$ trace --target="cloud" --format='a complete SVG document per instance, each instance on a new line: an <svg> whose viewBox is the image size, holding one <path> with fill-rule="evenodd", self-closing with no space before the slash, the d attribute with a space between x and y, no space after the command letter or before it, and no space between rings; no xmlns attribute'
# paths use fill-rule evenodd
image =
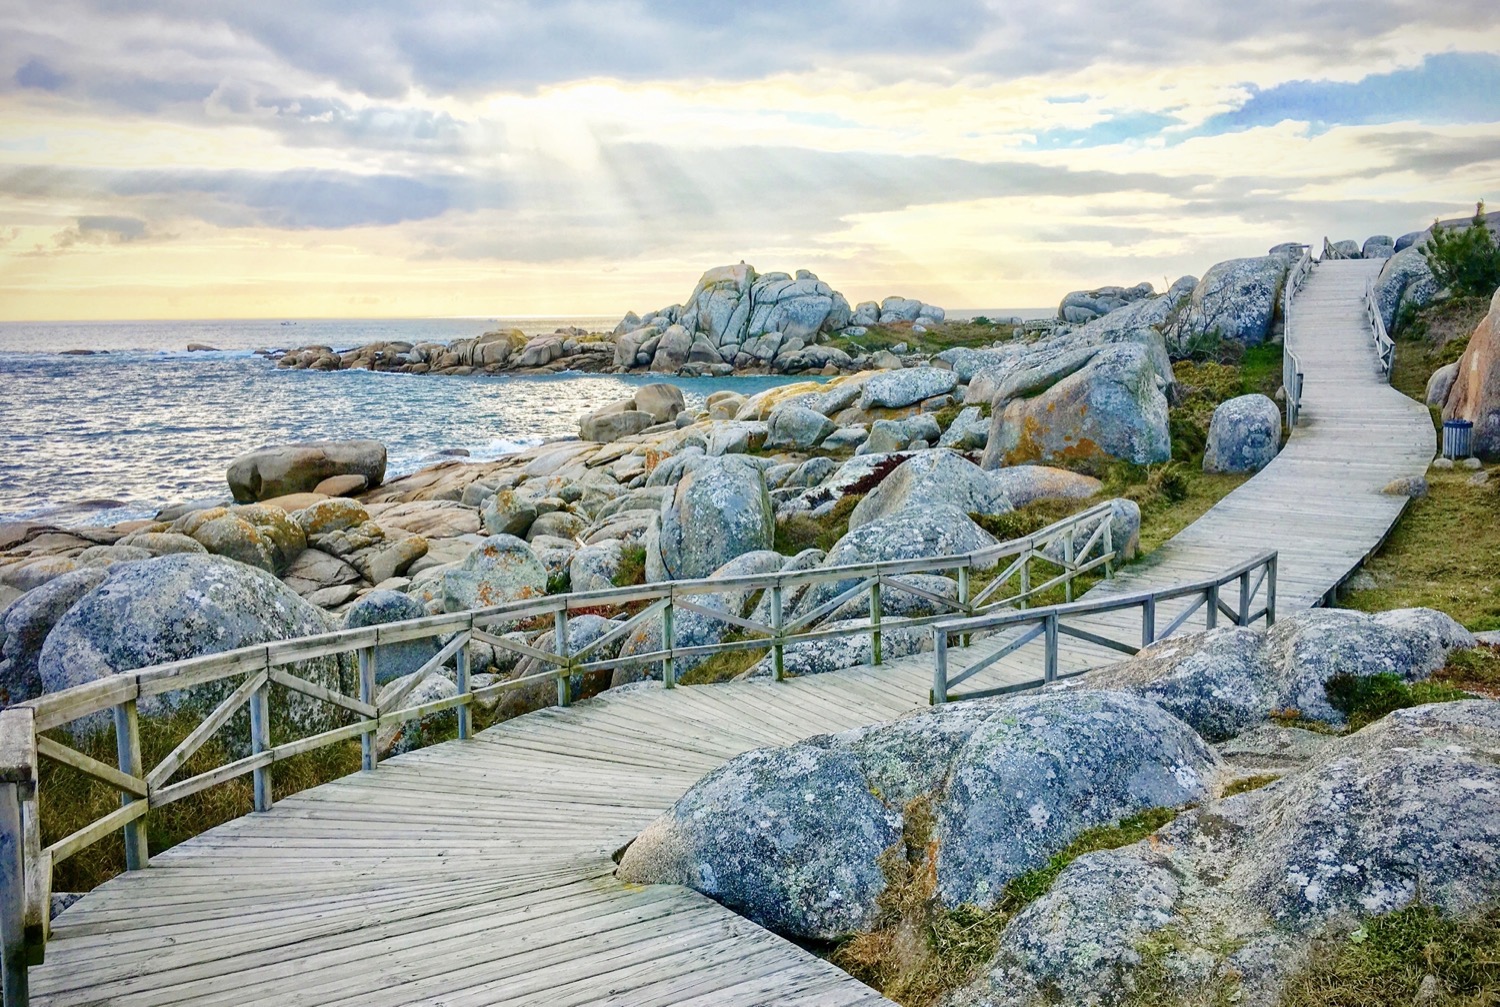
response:
<svg viewBox="0 0 1500 1007"><path fill-rule="evenodd" d="M1450 53L1427 56L1419 67L1366 76L1357 81L1303 80L1286 82L1263 90L1251 88L1251 97L1237 109L1208 119L1195 133L1202 136L1273 125L1289 120L1308 123L1317 133L1339 125L1362 125L1416 120L1432 124L1491 122L1500 121L1500 109L1493 97L1500 92L1500 55L1489 53Z"/></svg>
<svg viewBox="0 0 1500 1007"><path fill-rule="evenodd" d="M60 90L69 82L67 77L55 71L45 63L37 59L30 59L16 70L13 78L16 84L21 87L55 92Z"/></svg>

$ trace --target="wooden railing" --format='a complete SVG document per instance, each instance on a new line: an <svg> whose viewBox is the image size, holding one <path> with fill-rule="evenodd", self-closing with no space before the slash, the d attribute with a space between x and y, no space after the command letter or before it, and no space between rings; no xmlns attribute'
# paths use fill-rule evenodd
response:
<svg viewBox="0 0 1500 1007"><path fill-rule="evenodd" d="M1275 621L1277 553L1270 551L1212 578L1167 588L1032 609L941 621L933 627L935 656L932 704L1032 689L1085 671L1058 674L1060 638L1069 637L1128 656L1188 626L1193 616L1202 610L1205 630L1216 628L1221 613L1242 627L1264 619L1268 627ZM951 689L1040 639L1042 648L1042 676L1035 680L955 695ZM983 632L1000 636L999 645L962 670L951 667L949 644L953 637L970 638ZM1138 610L1141 631L1128 642L1104 635L1112 630L1099 616ZM1158 629L1158 615L1162 604L1183 599L1187 604L1164 628ZM1234 603L1232 607L1225 602L1226 590Z"/></svg>
<svg viewBox="0 0 1500 1007"><path fill-rule="evenodd" d="M1022 538L964 554L770 574L662 583L534 598L493 607L264 644L116 674L0 712L0 935L4 945L5 1005L25 1004L26 965L40 961L47 935L52 872L55 865L115 832L123 832L127 871L148 866L146 819L151 811L247 775L252 776L254 811L271 809L274 765L296 755L359 738L364 771L378 766L377 735L383 728L455 709L459 739L471 736L473 706L540 682L555 682L559 705L572 702L572 676L659 663L664 687L676 686L678 661L707 655L765 648L772 656L773 678L783 678L785 647L801 642L868 633L873 663L882 663L882 633L1027 604L1060 586L1070 600L1075 578L1101 568L1108 575L1116 559L1112 527L1113 504L1106 501ZM67 766L120 792L119 808L43 848L40 841L38 757ZM234 683L232 689L169 754L151 768L143 765L137 707L140 702L216 682ZM273 745L270 731L273 694L319 701L358 719L348 724ZM174 782L188 761L245 707L249 710L247 755ZM469 642L480 642L536 661L543 670L480 687L471 682ZM377 691L377 666L383 646L425 639L438 641L439 650L416 671ZM348 696L300 676L291 666L342 655L357 656L358 696ZM693 612L734 627L743 638L689 646L678 645L673 616ZM66 744L73 735L54 736L59 729L93 730L112 717L118 758L112 766ZM607 633L576 649L570 644L569 615L583 611L626 614ZM891 618L883 612L883 591L919 595L939 614ZM647 652L612 656L609 647L659 617L660 646ZM704 604L713 596L754 597L768 598L766 623ZM451 666L457 695L420 703L409 700L422 680ZM788 616L783 602L797 590L832 584L833 595L807 611ZM952 574L958 582L954 598L902 579L916 574ZM856 625L825 625L836 611L867 596L869 617ZM550 619L552 649L503 635L522 624L544 634ZM999 570L971 597L971 572Z"/></svg>
<svg viewBox="0 0 1500 1007"><path fill-rule="evenodd" d="M1387 331L1379 305L1375 287L1376 277L1372 276L1367 279L1364 297L1364 306L1383 375L1389 381L1394 361L1395 345Z"/></svg>
<svg viewBox="0 0 1500 1007"><path fill-rule="evenodd" d="M1286 398L1285 407L1288 430L1295 427L1299 418L1303 376L1300 360L1291 345L1293 300L1313 268L1309 248L1305 247L1296 265L1289 272L1283 291L1283 387Z"/></svg>

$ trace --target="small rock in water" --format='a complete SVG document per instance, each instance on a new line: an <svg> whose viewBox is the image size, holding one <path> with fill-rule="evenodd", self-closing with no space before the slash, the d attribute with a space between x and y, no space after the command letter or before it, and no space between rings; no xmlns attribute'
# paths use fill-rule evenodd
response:
<svg viewBox="0 0 1500 1007"><path fill-rule="evenodd" d="M437 452L439 456L454 457L468 457L472 454L468 449L462 448L446 448Z"/></svg>
<svg viewBox="0 0 1500 1007"><path fill-rule="evenodd" d="M186 350L189 352L220 352L220 348L207 344L192 342L187 345Z"/></svg>

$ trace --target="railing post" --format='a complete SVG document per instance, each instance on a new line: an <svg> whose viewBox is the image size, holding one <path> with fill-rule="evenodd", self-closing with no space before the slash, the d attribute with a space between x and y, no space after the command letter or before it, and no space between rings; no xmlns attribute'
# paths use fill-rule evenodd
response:
<svg viewBox="0 0 1500 1007"><path fill-rule="evenodd" d="M971 616L973 612L971 603L970 570L967 560L964 565L958 568L958 600L962 611L965 616ZM961 634L961 646L968 646L970 642L969 633Z"/></svg>
<svg viewBox="0 0 1500 1007"><path fill-rule="evenodd" d="M771 625L773 632L772 639L773 675L775 682L783 681L785 676L784 654L783 615L782 609L783 599L782 587L779 579L771 587L770 604Z"/></svg>
<svg viewBox="0 0 1500 1007"><path fill-rule="evenodd" d="M882 664L882 645L881 622L882 612L880 576L878 570L871 585L870 596L870 615L872 664L877 666Z"/></svg>
<svg viewBox="0 0 1500 1007"><path fill-rule="evenodd" d="M1044 675L1044 683L1052 683L1056 679L1058 663L1058 616L1054 612L1044 617L1045 654Z"/></svg>
<svg viewBox="0 0 1500 1007"><path fill-rule="evenodd" d="M1064 568L1067 575L1064 582L1065 594L1065 602L1073 602L1073 578L1075 574L1075 560L1074 556L1075 546L1073 526L1069 526L1064 541L1064 557L1065 563Z"/></svg>
<svg viewBox="0 0 1500 1007"><path fill-rule="evenodd" d="M561 707L569 706L572 700L570 645L566 601L556 610L554 618L554 647L562 661L557 681L557 705Z"/></svg>
<svg viewBox="0 0 1500 1007"><path fill-rule="evenodd" d="M268 697L270 685L268 679L252 695L249 702L251 733L251 748L254 755L271 749L269 727L270 723ZM270 811L273 803L272 767L268 765L253 770L253 790L254 810L258 812Z"/></svg>
<svg viewBox="0 0 1500 1007"><path fill-rule="evenodd" d="M947 661L948 639L947 631L941 628L935 627L934 632L934 643L935 659L932 695L930 699L930 705L941 705L947 703Z"/></svg>
<svg viewBox="0 0 1500 1007"><path fill-rule="evenodd" d="M1276 612L1276 591L1278 554L1272 554L1267 561L1266 595L1267 599L1266 606L1266 624L1268 628L1275 624Z"/></svg>
<svg viewBox="0 0 1500 1007"><path fill-rule="evenodd" d="M1112 539L1113 512L1105 518L1103 537L1103 544L1105 559L1104 567L1106 572L1106 578L1112 577L1115 558L1115 552Z"/></svg>
<svg viewBox="0 0 1500 1007"><path fill-rule="evenodd" d="M455 664L455 685L460 696L470 693L471 656L469 646L472 641L472 636L457 653ZM472 697L457 708L457 733L459 740L469 740L472 730ZM472 619L471 628L466 632L472 633Z"/></svg>
<svg viewBox="0 0 1500 1007"><path fill-rule="evenodd" d="M663 659L663 687L670 689L675 687L675 662L673 654L675 647L675 633L674 620L673 591L669 588L667 603L663 611L662 626L662 649L667 653Z"/></svg>
<svg viewBox="0 0 1500 1007"><path fill-rule="evenodd" d="M1152 594L1144 600L1142 606L1142 646L1146 647L1156 642L1156 597Z"/></svg>
<svg viewBox="0 0 1500 1007"><path fill-rule="evenodd" d="M118 766L121 771L138 779L144 777L136 701L130 700L114 707L117 748ZM149 857L145 815L123 826L122 830L127 871L141 870L147 866ZM122 806L144 799L128 794L121 794Z"/></svg>
<svg viewBox="0 0 1500 1007"><path fill-rule="evenodd" d="M1018 606L1021 610L1029 607L1030 581L1029 565L1035 550L1028 546L1023 558L1020 568L1020 579L1021 585Z"/></svg>
<svg viewBox="0 0 1500 1007"><path fill-rule="evenodd" d="M35 741L32 710L18 707L0 713L0 982L5 1007L25 1007L29 997L28 976L29 959L25 931L27 892L25 834L22 803L34 797L36 781Z"/></svg>
<svg viewBox="0 0 1500 1007"><path fill-rule="evenodd" d="M1206 628L1211 630L1217 627L1218 618L1219 584L1210 584L1206 589Z"/></svg>
<svg viewBox="0 0 1500 1007"><path fill-rule="evenodd" d="M1237 624L1242 627L1248 626L1250 621L1250 605L1251 601L1250 594L1250 572L1247 570L1240 575L1240 600Z"/></svg>
<svg viewBox="0 0 1500 1007"><path fill-rule="evenodd" d="M358 655L360 698L361 702L373 706L376 702L376 651L374 647L360 648ZM376 768L378 761L375 730L361 733L362 770L371 771Z"/></svg>

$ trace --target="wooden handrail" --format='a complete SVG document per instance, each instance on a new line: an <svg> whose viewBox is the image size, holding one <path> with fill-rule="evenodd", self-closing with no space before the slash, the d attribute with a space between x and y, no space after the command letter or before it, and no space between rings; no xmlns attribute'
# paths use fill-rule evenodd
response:
<svg viewBox="0 0 1500 1007"><path fill-rule="evenodd" d="M1267 625L1274 624L1277 552L1265 552L1214 577L1164 588L1085 600L1029 610L1015 610L972 617L939 621L933 628L935 661L931 701L935 706L955 699L974 698L1041 686L1058 679L1058 636L1067 635L1129 655L1176 631L1197 611L1204 610L1206 628L1213 629L1222 613L1243 627L1265 618ZM951 688L1045 635L1044 675L1036 681L954 695ZM1004 630L1015 627L1031 627L960 672L950 674L948 654L951 637ZM1137 609L1142 613L1141 645L1114 640L1096 632L1064 624L1064 619ZM1194 599L1194 603L1159 635L1156 629L1156 614L1159 603L1184 598ZM1220 599L1220 589L1237 582L1239 590L1238 605L1232 609ZM1265 602L1258 610L1251 603L1264 587ZM1250 577L1259 571L1260 576L1252 582Z"/></svg>
<svg viewBox="0 0 1500 1007"><path fill-rule="evenodd" d="M1286 421L1289 430L1296 427L1299 418L1303 379L1300 359L1291 345L1292 311L1295 298L1313 267L1310 246L1304 246L1302 254L1294 267L1290 270L1284 286L1282 304L1283 326L1283 388L1286 399L1285 403Z"/></svg>

